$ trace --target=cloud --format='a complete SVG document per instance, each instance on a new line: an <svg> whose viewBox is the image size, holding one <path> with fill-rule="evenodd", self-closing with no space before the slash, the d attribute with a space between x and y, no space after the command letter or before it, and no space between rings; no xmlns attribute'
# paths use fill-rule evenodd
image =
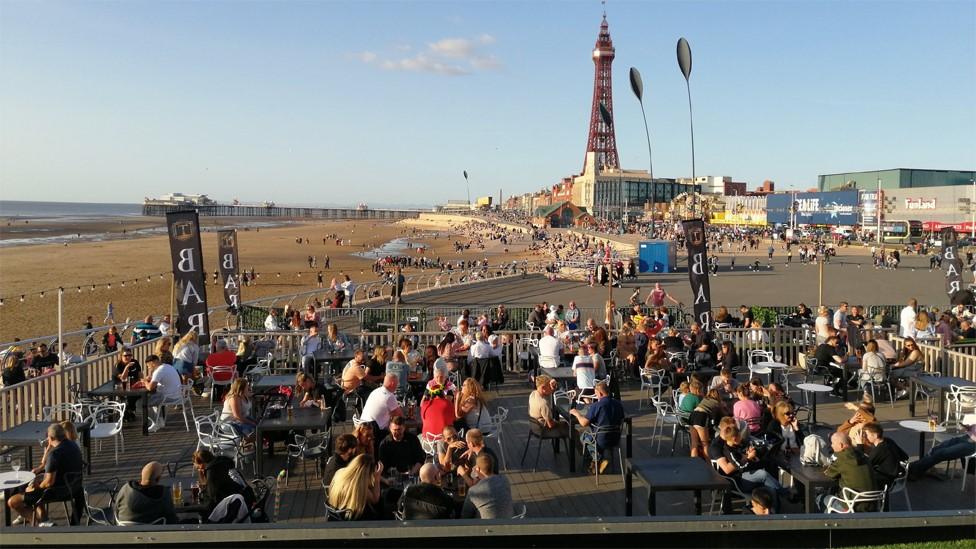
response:
<svg viewBox="0 0 976 549"><path fill-rule="evenodd" d="M460 38L448 38L432 43L428 44L428 48L431 52L452 58L466 58L470 56L473 50L473 44L468 40Z"/></svg>
<svg viewBox="0 0 976 549"><path fill-rule="evenodd" d="M415 72L427 72L452 76L459 76L468 74L470 72L461 67L432 59L421 53L413 57L394 60L385 60L381 62L379 66L385 70L397 70Z"/></svg>
<svg viewBox="0 0 976 549"><path fill-rule="evenodd" d="M402 53L413 50L411 44L399 43L391 47L401 55L381 56L370 51L361 51L350 56L366 65L374 65L383 70L394 71L424 72L450 76L462 76L478 71L499 70L503 65L497 56L484 50L496 42L492 35L484 33L474 38L444 38L433 42L429 42L414 55L403 57Z"/></svg>

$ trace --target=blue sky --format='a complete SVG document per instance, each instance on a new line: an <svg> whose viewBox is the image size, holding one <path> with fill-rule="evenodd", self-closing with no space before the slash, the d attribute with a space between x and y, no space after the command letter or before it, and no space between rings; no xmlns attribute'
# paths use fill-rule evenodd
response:
<svg viewBox="0 0 976 549"><path fill-rule="evenodd" d="M28 2L0 1L0 195L3 199L127 202L174 191L207 193L220 200L329 204L427 204L466 197L462 170L469 171L472 196L521 193L549 185L582 169L594 67L590 56L601 18L600 2L295 2ZM628 86L627 70L636 65L643 73L656 176L677 177L691 175L685 84L675 62L675 42L682 35L692 44L697 174L726 175L754 186L770 178L781 188L814 187L817 174L899 167L976 169L976 1L952 2L800 2L704 1L608 2L607 14L617 54L614 64L615 108L619 154L625 168L647 169L647 153L639 107Z"/></svg>

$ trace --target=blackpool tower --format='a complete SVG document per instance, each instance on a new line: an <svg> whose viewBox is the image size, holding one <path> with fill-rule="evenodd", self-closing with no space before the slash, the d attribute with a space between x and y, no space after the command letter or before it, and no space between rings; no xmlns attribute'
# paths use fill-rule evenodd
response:
<svg viewBox="0 0 976 549"><path fill-rule="evenodd" d="M615 52L609 32L605 12L598 37L592 55L595 69L593 95L588 139L586 151L596 153L596 169L619 168L619 163L613 122L612 80L611 67ZM610 114L611 125L604 124L600 108L601 102Z"/></svg>

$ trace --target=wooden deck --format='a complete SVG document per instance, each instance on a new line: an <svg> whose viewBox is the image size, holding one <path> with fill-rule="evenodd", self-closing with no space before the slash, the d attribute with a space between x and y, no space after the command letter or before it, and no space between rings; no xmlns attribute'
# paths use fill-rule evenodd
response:
<svg viewBox="0 0 976 549"><path fill-rule="evenodd" d="M515 501L526 504L529 517L586 517L619 516L624 514L623 484L617 460L600 479L600 486L578 466L576 474L570 473L565 450L555 457L551 445L543 444L538 471L532 471L536 444L532 444L524 467L520 464L527 428L527 404L530 387L524 375L510 375L507 382L499 391L490 393L492 407L503 406L509 409L509 418L503 427L502 438L508 469L502 473L511 481ZM158 433L142 436L138 420L125 428L125 450L119 456L119 465L114 464L112 440L105 440L100 451L93 455L93 473L86 478L86 482L117 477L124 481L138 478L140 468L151 459L165 463L182 459L197 445L191 419L190 432L185 430L181 416L170 413L167 427ZM943 480L931 476L908 484L913 510L973 509L976 501L976 482L969 478L965 492L960 491L959 464L955 464L955 478ZM309 490L303 488L302 467L294 468L283 494L278 521L288 523L311 523L324 521L323 495L313 467L309 466ZM637 385L626 385L623 390L625 408L634 421L633 452L635 458L654 457L657 440L651 440L650 431L653 415L649 409L639 410ZM914 460L918 450L918 434L898 427L898 421L908 418L907 401L899 401L893 408L887 403L879 403L878 416L886 430L886 435L895 440ZM657 510L659 515L685 515L694 513L691 493L666 493L658 495ZM835 426L850 416L837 399L829 398L818 406L818 420ZM646 514L646 488L635 480L634 495L634 515ZM266 459L266 471L278 471L285 462L280 444L271 468ZM60 505L52 505L51 518L60 525L66 522ZM904 498L897 494L890 505L893 511L906 510ZM803 513L802 504L784 504L784 512ZM195 398L194 406L197 415L205 411L208 402ZM670 453L670 433L666 433L662 446L662 456ZM335 426L336 434L352 427L350 423ZM687 455L687 448L679 447L675 455ZM188 477L191 471L184 468L179 477ZM703 497L707 513L710 494ZM934 471L941 475L945 467L938 467ZM818 434L829 435L829 431L821 429ZM924 403L920 403L920 414L924 414ZM35 449L35 459L39 459L40 451ZM495 440L488 443L497 450Z"/></svg>

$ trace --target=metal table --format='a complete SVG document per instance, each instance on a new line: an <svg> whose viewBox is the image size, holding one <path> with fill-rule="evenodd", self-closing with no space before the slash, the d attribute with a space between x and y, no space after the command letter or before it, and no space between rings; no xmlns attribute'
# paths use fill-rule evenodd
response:
<svg viewBox="0 0 976 549"><path fill-rule="evenodd" d="M281 386L295 386L296 375L268 375L266 376L262 376L257 380L251 386L255 394L262 394L275 389Z"/></svg>
<svg viewBox="0 0 976 549"><path fill-rule="evenodd" d="M803 465L800 461L799 456L792 456L789 465L788 471L795 482L799 482L804 488L804 497L805 513L811 513L816 512L814 500L815 492L815 488L823 488L827 489L831 488L836 484L835 480L828 477L824 474L824 467L820 466L811 466Z"/></svg>
<svg viewBox="0 0 976 549"><path fill-rule="evenodd" d="M329 369L330 375L334 376L341 372L343 365L353 359L356 354L351 350L344 350L340 352L331 352L319 351L313 355L316 363L316 371L319 363L325 363L329 365Z"/></svg>
<svg viewBox="0 0 976 549"><path fill-rule="evenodd" d="M4 525L7 527L11 526L11 513L8 503L10 496L10 492L26 485L33 481L36 476L29 470L13 471L0 473L0 490L3 494L4 504Z"/></svg>
<svg viewBox="0 0 976 549"><path fill-rule="evenodd" d="M903 420L899 422L900 426L907 429L917 431L919 434L919 447L918 458L924 457L925 436L927 432L936 433L942 433L946 432L946 427L939 425L931 426L927 421L909 420Z"/></svg>
<svg viewBox="0 0 976 549"><path fill-rule="evenodd" d="M812 383L802 383L795 386L805 392L809 392L812 396L812 410L809 417L808 426L815 425L817 424L817 392L829 393L834 389L827 385Z"/></svg>
<svg viewBox="0 0 976 549"><path fill-rule="evenodd" d="M635 460L627 458L625 481L625 508L626 516L632 516L633 476L635 475L648 485L648 515L656 515L656 492L675 491L694 491L695 514L701 515L701 495L704 490L724 491L729 487L728 480L719 475L708 462L699 458L683 457L671 458L656 458Z"/></svg>
<svg viewBox="0 0 976 549"><path fill-rule="evenodd" d="M255 451L255 466L259 476L263 474L263 454L261 447L263 434L273 432L306 431L315 429L324 430L331 429L332 408L327 408L323 411L316 407L302 408L292 407L292 417L288 416L287 409L282 410L280 417L261 419L256 426L255 439L257 447ZM268 455L273 457L273 441L268 447Z"/></svg>
<svg viewBox="0 0 976 549"><path fill-rule="evenodd" d="M47 430L52 422L38 421L28 421L0 433L0 445L25 448L25 469L30 470L34 468L33 461L33 446L38 445L47 438ZM90 436L91 426L89 422L74 425L80 436L88 464L88 473L91 474L91 449Z"/></svg>
<svg viewBox="0 0 976 549"><path fill-rule="evenodd" d="M149 398L150 392L146 389L130 389L126 390L122 385L116 385L115 381L109 381L88 392L88 396L99 398L127 398L131 397L141 399L142 405L142 432L144 436L149 436Z"/></svg>
<svg viewBox="0 0 976 549"><path fill-rule="evenodd" d="M936 376L920 375L910 377L910 391L909 409L911 418L916 416L916 403L915 398L916 390L919 385L928 389L935 391L938 402L938 410L940 421L944 420L945 416L945 393L949 390L952 385L963 387L971 387L976 386L976 383L963 378L948 376Z"/></svg>

